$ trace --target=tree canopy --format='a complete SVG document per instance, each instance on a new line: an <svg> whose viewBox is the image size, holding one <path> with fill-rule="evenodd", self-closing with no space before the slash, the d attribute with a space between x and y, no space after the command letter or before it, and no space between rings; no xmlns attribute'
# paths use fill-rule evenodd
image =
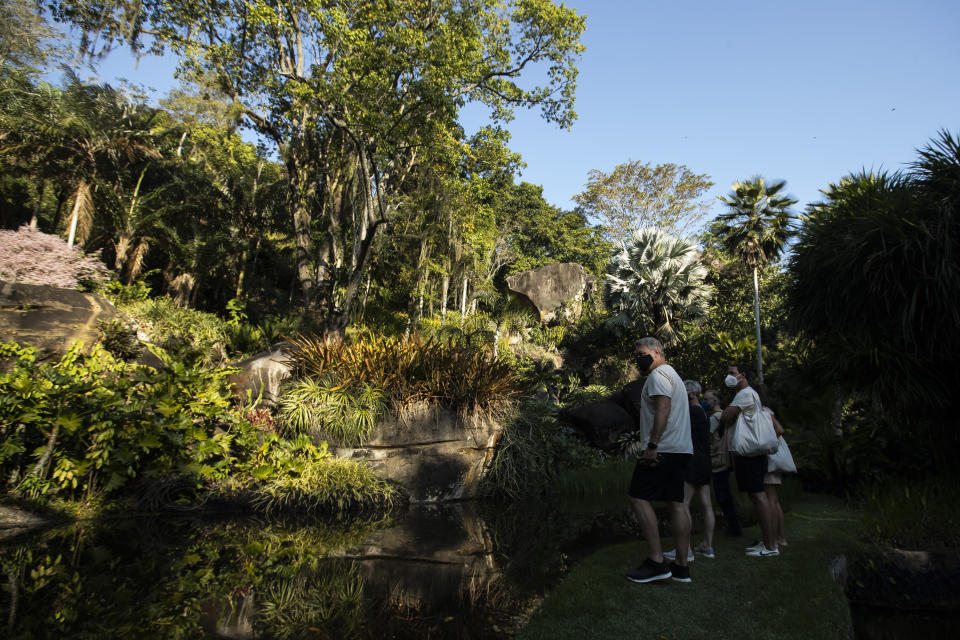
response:
<svg viewBox="0 0 960 640"><path fill-rule="evenodd" d="M645 226L658 226L670 233L683 235L706 215L710 205L699 198L713 185L706 174L696 174L685 166L670 163L653 166L633 160L616 166L609 174L593 168L589 173L587 182L583 191L575 195L574 199L587 215L596 217L605 227L608 239L627 243L634 233Z"/></svg>

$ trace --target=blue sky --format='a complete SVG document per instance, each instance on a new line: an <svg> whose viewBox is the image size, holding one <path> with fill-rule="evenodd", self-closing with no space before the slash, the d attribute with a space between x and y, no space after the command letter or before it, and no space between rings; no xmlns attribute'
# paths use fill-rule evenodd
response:
<svg viewBox="0 0 960 640"><path fill-rule="evenodd" d="M575 106L579 119L568 132L541 120L537 112L520 112L508 127L513 136L510 146L528 163L521 179L543 186L546 199L559 207L572 207L571 197L582 189L589 169L609 170L630 159L656 164L672 162L709 175L715 184L708 198L729 192L731 183L755 175L787 180L787 190L804 204L819 200L819 189L860 168L898 170L915 158L915 150L943 129L960 132L960 3L956 0L919 0L909 3L886 0L796 0L789 2L742 0L674 0L670 2L642 0L570 0L564 3L588 17ZM124 54L115 54L99 70L106 81L121 76L139 84L166 89L171 66L168 62L145 59L135 68ZM464 119L470 129L482 124L483 113L472 109Z"/></svg>

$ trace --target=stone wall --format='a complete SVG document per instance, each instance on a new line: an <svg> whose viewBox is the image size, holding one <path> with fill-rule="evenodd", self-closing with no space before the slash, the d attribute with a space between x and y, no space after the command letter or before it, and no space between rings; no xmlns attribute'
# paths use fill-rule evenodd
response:
<svg viewBox="0 0 960 640"><path fill-rule="evenodd" d="M368 440L361 447L331 447L332 452L339 457L365 461L382 477L399 482L408 492L412 502L433 502L473 498L478 495L480 481L492 462L496 445L502 432L502 427L491 419L473 414L463 414L428 403L422 402L403 407L397 414L379 421Z"/></svg>

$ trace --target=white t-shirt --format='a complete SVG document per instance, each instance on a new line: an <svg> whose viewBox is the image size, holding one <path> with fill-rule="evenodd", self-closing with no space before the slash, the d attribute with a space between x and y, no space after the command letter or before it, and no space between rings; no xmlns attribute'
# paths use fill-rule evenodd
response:
<svg viewBox="0 0 960 640"><path fill-rule="evenodd" d="M643 447L646 448L653 429L654 419L654 403L653 396L667 396L672 400L664 432L658 442L657 452L670 453L693 454L689 408L689 402L683 381L670 365L661 364L648 375L641 392L640 415L640 423Z"/></svg>
<svg viewBox="0 0 960 640"><path fill-rule="evenodd" d="M737 392L730 404L740 408L740 414L748 427L755 433L758 431L757 419L758 411L762 409L762 404L758 394L752 387L748 386Z"/></svg>

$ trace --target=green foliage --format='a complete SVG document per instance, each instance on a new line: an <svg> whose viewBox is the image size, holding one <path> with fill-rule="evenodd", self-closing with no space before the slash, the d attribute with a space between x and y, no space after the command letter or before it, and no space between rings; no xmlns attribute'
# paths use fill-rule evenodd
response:
<svg viewBox="0 0 960 640"><path fill-rule="evenodd" d="M0 356L13 362L7 373L0 375L0 467L15 491L33 498L55 493L65 498L116 492L136 479L150 479L169 474L188 473L199 480L214 481L225 479L235 461L230 449L238 419L230 410L225 378L229 370L188 369L174 362L160 372L120 362L96 345L86 357L75 343L58 362L36 364L33 348L22 348L13 343L0 344Z"/></svg>
<svg viewBox="0 0 960 640"><path fill-rule="evenodd" d="M254 490L251 502L254 509L268 515L284 513L317 514L326 512L343 513L373 506L392 507L398 499L398 493L394 487L379 480L371 469L353 461L334 458L326 451L326 442L316 448L309 437L301 435L289 442L272 435L261 447L262 463L254 472L254 478L265 481Z"/></svg>
<svg viewBox="0 0 960 640"><path fill-rule="evenodd" d="M99 320L97 327L101 337L100 342L104 349L117 358L124 360L134 359L142 352L143 346L139 342L135 331L125 322L119 319Z"/></svg>
<svg viewBox="0 0 960 640"><path fill-rule="evenodd" d="M141 508L157 508L175 504L196 504L212 498L229 501L247 492L255 507L273 514L287 508L315 513L321 510L332 512L374 505L390 506L396 493L358 462L334 460L323 445L317 448L305 434L288 441L269 431L270 420L234 406L226 379L233 369L210 369L169 361L162 371L125 363L96 346L85 356L75 344L58 363L36 363L34 349L0 342L0 357L8 364L0 378L0 470L13 494L35 500L109 498L136 495ZM248 417L254 418L264 431L253 427Z"/></svg>
<svg viewBox="0 0 960 640"><path fill-rule="evenodd" d="M665 344L673 343L676 335L673 325L681 321L695 319L705 315L712 290L704 281L708 271L701 263L695 244L685 239L674 237L659 229L651 227L638 231L613 258L608 267L608 276L605 282L605 298L609 309L618 314L608 321L615 326L637 330L641 333L658 335Z"/></svg>
<svg viewBox="0 0 960 640"><path fill-rule="evenodd" d="M902 549L913 549L929 551L953 551L960 546L960 515L955 507L960 501L960 488L951 474L942 473L910 481L890 481L889 477L865 484L857 496L862 507L861 535L868 540L880 545Z"/></svg>
<svg viewBox="0 0 960 640"><path fill-rule="evenodd" d="M817 370L819 388L837 388L842 395L872 406L876 415L890 417L897 426L898 439L907 439L943 464L952 465L960 446L951 399L960 381L954 355L960 351L957 326L960 321L960 264L956 259L960 228L955 212L960 201L960 142L946 132L923 149L908 174L860 174L846 177L825 191L825 201L810 206L790 266L792 277L788 291L789 320L809 355L807 365Z"/></svg>
<svg viewBox="0 0 960 640"><path fill-rule="evenodd" d="M378 389L395 403L407 403L421 400L464 409L500 410L517 392L510 367L502 361L489 359L484 351L430 338L424 340L418 333L407 337L389 337L362 335L349 339L330 337L301 337L293 341L296 348L290 358L297 373L303 377L325 379L346 386L361 384Z"/></svg>
<svg viewBox="0 0 960 640"><path fill-rule="evenodd" d="M629 161L615 167L611 173L605 173L596 169L590 170L585 188L573 198L586 214L599 218L603 223L607 237L615 242L626 243L642 228L655 225L672 234L681 234L697 224L709 210L709 205L699 199L713 184L705 174L695 174L685 166L669 163L655 166L637 161Z"/></svg>
<svg viewBox="0 0 960 640"><path fill-rule="evenodd" d="M485 493L516 499L539 496L554 489L554 481L569 469L598 467L601 460L601 452L584 444L566 432L556 418L558 410L556 405L525 399L511 417L504 421L504 430L491 469L484 479Z"/></svg>
<svg viewBox="0 0 960 640"><path fill-rule="evenodd" d="M225 321L212 314L178 306L169 298L161 297L134 302L120 307L121 311L130 315L140 329L146 333L151 342L169 353L173 358L189 363L206 363L221 364L225 356L223 349L226 339Z"/></svg>
<svg viewBox="0 0 960 640"><path fill-rule="evenodd" d="M377 419L386 413L387 407L381 390L369 384L356 381L341 383L329 375L317 377L307 377L296 380L285 388L279 404L279 417L282 424L292 433L308 433L319 439L327 438L342 446L352 446L362 444L371 432Z"/></svg>

